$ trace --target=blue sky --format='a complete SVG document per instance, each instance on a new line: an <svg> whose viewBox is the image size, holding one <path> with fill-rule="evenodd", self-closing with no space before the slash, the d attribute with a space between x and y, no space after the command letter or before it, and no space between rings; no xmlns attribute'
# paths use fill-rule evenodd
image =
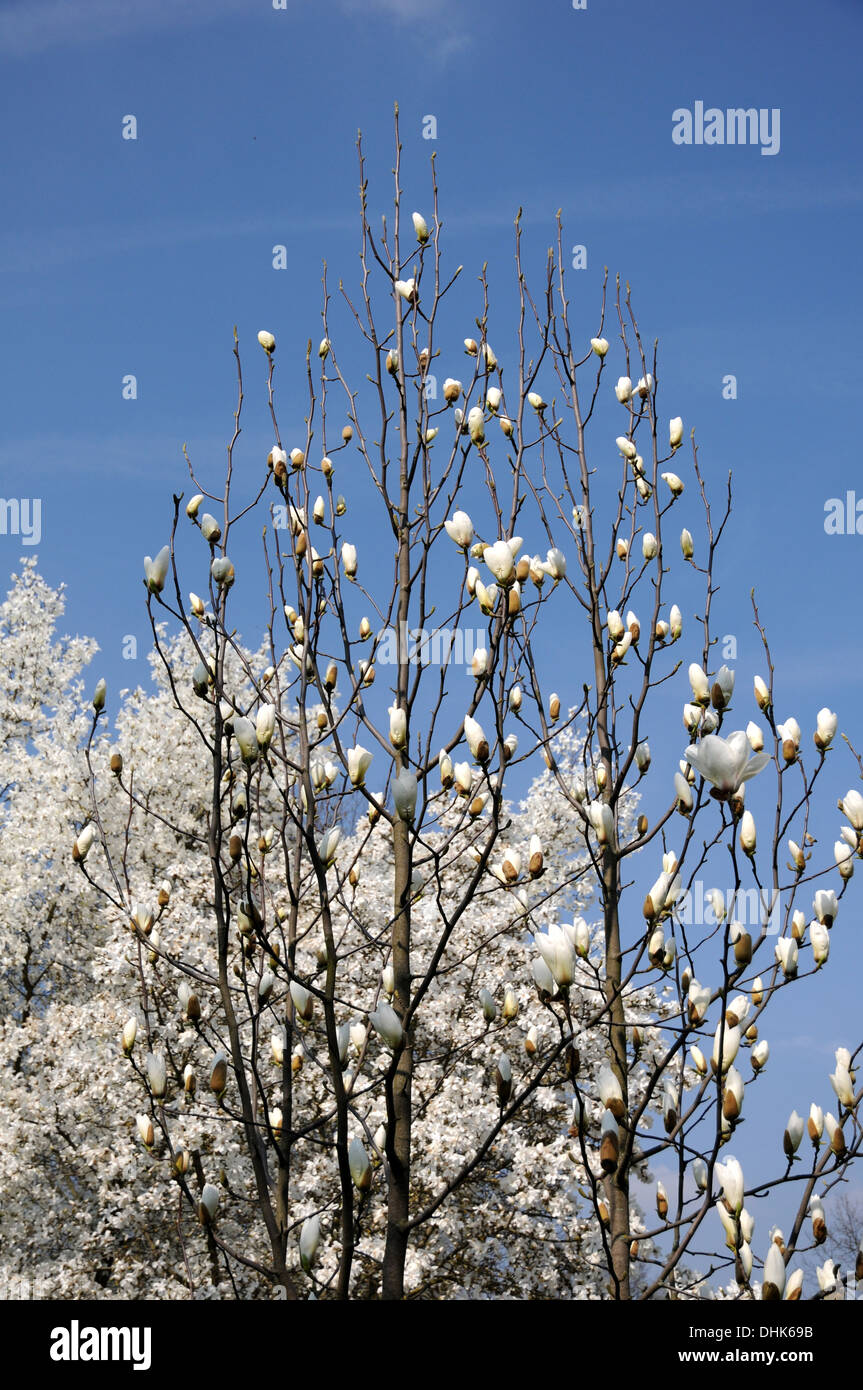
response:
<svg viewBox="0 0 863 1390"><path fill-rule="evenodd" d="M784 713L796 713L809 738L815 711L826 702L863 745L863 671L857 634L863 535L825 535L825 501L863 487L859 450L861 180L859 77L863 8L856 0L731 0L708 9L685 1L592 0L579 12L567 0L457 4L386 0L291 3L277 12L268 0L29 0L0 7L0 101L6 138L0 260L4 393L0 494L43 499L40 566L49 582L68 582L67 625L100 641L99 669L113 690L144 680L147 633L139 560L167 540L171 492L185 486L180 445L219 474L234 403L231 327L238 324L251 394L239 458L258 462L270 442L256 330L267 326L278 336L282 424L303 418L301 354L320 334L320 266L327 259L333 284L356 276L356 129L363 128L373 209L385 208L390 189L393 100L400 101L406 205L428 208L428 154L435 151L445 229L454 263L464 263L468 306L484 260L503 309L512 301L512 222L523 205L526 263L538 281L560 207L569 243L587 246L587 270L570 273L569 290L590 336L605 264L630 281L644 338L660 338L663 410L696 425L706 477L718 486L733 467L736 503L718 609L718 630L737 635L742 724L751 717L750 676L761 664L747 605L753 583L773 642ZM850 907L807 1024L778 1009L785 1091L773 1081L760 1132L779 1136L789 1109L826 1094L837 1017L858 1017L859 930ZM674 144L671 113L696 105L781 110L781 149ZM0 535L0 580L27 550L15 536ZM839 795L854 781L849 759L830 782ZM124 635L139 637L138 662L121 659ZM272 270L272 246L288 246L288 270ZM121 378L137 376L138 400L122 400ZM137 117L138 140L120 138L125 115ZM422 118L437 117L437 140L422 139ZM737 400L722 399L725 375L737 377ZM824 823L825 850L835 838L837 816Z"/></svg>

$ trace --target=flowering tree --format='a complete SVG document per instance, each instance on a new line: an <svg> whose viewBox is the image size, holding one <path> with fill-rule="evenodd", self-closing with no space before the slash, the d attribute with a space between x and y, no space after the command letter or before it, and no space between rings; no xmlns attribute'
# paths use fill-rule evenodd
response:
<svg viewBox="0 0 863 1390"><path fill-rule="evenodd" d="M156 652L192 765L206 768L206 791L192 808L157 795L118 737L109 777L97 735L105 691L97 689L88 764L93 803L74 854L126 941L139 992L122 1043L140 1085L138 1137L198 1221L213 1283L351 1298L704 1294L703 1277L730 1271L743 1296L800 1297L800 1274L785 1278L809 1214L814 1242L826 1234L823 1199L861 1149L852 1052L836 1054L836 1114L810 1113L811 1158L800 1159L803 1126L795 1113L757 1192L797 1183L800 1203L791 1232L752 1249L755 1203L736 1159L721 1155L768 1060L761 1019L773 999L827 962L831 931L861 843L863 797L848 791L834 865L812 864L810 823L839 722L827 708L819 712L811 763L794 718L777 724L770 650L756 609L768 678L754 680L762 722L733 727L734 672L716 663L712 617L717 555L730 512L730 484L717 511L679 416L660 424L656 352L648 359L627 292L603 297L593 339L572 323L559 230L538 297L527 286L516 219L518 314L509 353L494 352L484 270L462 377L437 375L453 365L456 273L446 270L435 178L430 219L404 216L397 134L393 219L373 234L361 153L361 285L333 300L324 276L321 345L306 355L307 414L301 431L280 426L274 335L261 331L272 447L251 486L238 487L235 460L245 395L240 353L234 431L218 490L188 461L194 496L175 499L170 541L144 567ZM264 512L265 642L253 655L236 640L232 604L251 567L233 566L244 524ZM679 766L650 775L656 814L636 814L651 766L650 731L666 730L681 667L690 683ZM645 1230L632 1187L654 1159L676 1174ZM583 679L572 698L555 691L560 632ZM745 801L748 786L771 807L770 831ZM713 877L698 922L683 907ZM615 354L624 370L611 390L606 368ZM510 790L520 779L528 800L516 811ZM709 1271L688 1272L708 1242ZM672 542L672 508L689 522Z"/></svg>

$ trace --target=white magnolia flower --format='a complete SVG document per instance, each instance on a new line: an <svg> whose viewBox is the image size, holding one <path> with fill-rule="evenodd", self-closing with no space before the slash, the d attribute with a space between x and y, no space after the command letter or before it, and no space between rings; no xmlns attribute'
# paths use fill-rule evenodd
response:
<svg viewBox="0 0 863 1390"><path fill-rule="evenodd" d="M693 1159L691 1166L691 1173L697 1189L704 1192L707 1189L708 1177L708 1165L702 1157L698 1156Z"/></svg>
<svg viewBox="0 0 863 1390"><path fill-rule="evenodd" d="M743 1205L744 1193L744 1179L741 1166L736 1158L729 1156L724 1164L715 1164L715 1171L722 1187L724 1198L729 1208L735 1215L739 1216Z"/></svg>
<svg viewBox="0 0 863 1390"><path fill-rule="evenodd" d="M301 1229L299 1241L299 1248L302 1267L308 1273L313 1265L320 1241L321 1229L319 1215L314 1215L305 1220Z"/></svg>
<svg viewBox="0 0 863 1390"><path fill-rule="evenodd" d="M149 555L144 557L144 567L146 584L150 593L159 593L163 591L170 562L170 548L166 545L158 553L154 560Z"/></svg>
<svg viewBox="0 0 863 1390"><path fill-rule="evenodd" d="M632 394L632 383L629 377L623 376L619 378L615 388L615 393L618 400L621 404L627 403L631 400Z"/></svg>
<svg viewBox="0 0 863 1390"><path fill-rule="evenodd" d="M415 815L418 790L416 775L406 769L401 771L393 781L392 786L393 800L397 814L401 820L412 821Z"/></svg>
<svg viewBox="0 0 863 1390"><path fill-rule="evenodd" d="M566 562L565 557L561 551L557 548L550 548L547 552L546 562L545 560L543 567L547 574L556 582L563 578L566 573Z"/></svg>
<svg viewBox="0 0 863 1390"><path fill-rule="evenodd" d="M400 1019L391 1005L382 1002L376 1011L369 1015L369 1022L384 1042L392 1051L400 1046L403 1036L403 1029Z"/></svg>
<svg viewBox="0 0 863 1390"><path fill-rule="evenodd" d="M598 357L603 358L607 353L609 349L609 342L604 338L595 338L590 339L590 345L592 350Z"/></svg>
<svg viewBox="0 0 863 1390"><path fill-rule="evenodd" d="M152 1149L155 1139L154 1126L149 1116L145 1114L139 1114L136 1118L136 1126L139 1137L144 1145L148 1149Z"/></svg>
<svg viewBox="0 0 863 1390"><path fill-rule="evenodd" d="M448 535L460 548L467 549L473 541L474 529L470 516L462 510L457 510L450 519L446 520L444 524Z"/></svg>
<svg viewBox="0 0 863 1390"><path fill-rule="evenodd" d="M479 762L486 762L489 757L489 746L481 725L472 716L465 716L464 725L464 732L472 756Z"/></svg>
<svg viewBox="0 0 863 1390"><path fill-rule="evenodd" d="M762 1301L773 1301L780 1300L784 1291L786 1282L786 1267L784 1258L781 1251L776 1243L771 1241L764 1265L762 1292Z"/></svg>
<svg viewBox="0 0 863 1390"><path fill-rule="evenodd" d="M837 1063L836 1070L829 1077L831 1084L837 1097L842 1104L849 1108L853 1107L854 1101L854 1088L849 1071L846 1066Z"/></svg>
<svg viewBox="0 0 863 1390"><path fill-rule="evenodd" d="M428 225L424 217L420 213L416 211L412 213L412 220L416 236L419 243L423 244L429 240L429 232Z"/></svg>
<svg viewBox="0 0 863 1390"><path fill-rule="evenodd" d="M340 827L334 826L326 831L319 842L318 853L325 866L329 867L336 859L342 835Z"/></svg>
<svg viewBox="0 0 863 1390"><path fill-rule="evenodd" d="M255 732L258 745L262 748L267 748L271 743L275 729L276 715L275 706L269 703L263 703L258 710L255 725Z"/></svg>
<svg viewBox="0 0 863 1390"><path fill-rule="evenodd" d="M249 764L254 763L259 755L259 747L255 727L251 720L245 717L235 717L232 722L233 734L240 751L243 761Z"/></svg>
<svg viewBox="0 0 863 1390"><path fill-rule="evenodd" d="M839 803L839 808L847 818L854 829L858 831L863 831L863 795L855 789L850 789Z"/></svg>
<svg viewBox="0 0 863 1390"><path fill-rule="evenodd" d="M745 731L739 730L732 733L726 738L713 734L707 735L697 744L687 748L685 756L690 765L711 783L723 797L728 797L744 782L752 778L765 767L770 760L769 755L760 752L750 758L750 741Z"/></svg>
<svg viewBox="0 0 863 1390"><path fill-rule="evenodd" d="M361 745L357 745L348 751L347 756L349 777L353 786L363 786L366 773L373 757L372 753Z"/></svg>
<svg viewBox="0 0 863 1390"><path fill-rule="evenodd" d="M830 936L829 929L823 924L814 920L809 927L810 943L812 948L815 965L820 968L829 959L830 943Z"/></svg>
<svg viewBox="0 0 863 1390"><path fill-rule="evenodd" d="M804 1129L804 1122L801 1116L793 1109L786 1126L783 1141L784 1153L790 1158L797 1150L802 1140Z"/></svg>
<svg viewBox="0 0 863 1390"><path fill-rule="evenodd" d="M798 968L798 959L799 955L797 941L792 937L784 937L778 939L775 944L775 956L787 978L792 978L796 976Z"/></svg>
<svg viewBox="0 0 863 1390"><path fill-rule="evenodd" d="M492 545L484 548L483 555L483 560L494 576L501 583L507 583L513 574L515 561L512 550L507 540L500 540Z"/></svg>
<svg viewBox="0 0 863 1390"><path fill-rule="evenodd" d="M392 746L397 749L404 747L407 735L407 717L405 708L394 705L388 707L389 719L389 735Z"/></svg>
<svg viewBox="0 0 863 1390"><path fill-rule="evenodd" d="M673 450L680 446L683 438L683 422L681 417L673 417L669 423L669 442L670 446Z"/></svg>
<svg viewBox="0 0 863 1390"><path fill-rule="evenodd" d="M817 890L814 896L814 910L816 918L827 927L831 927L838 913L838 902L834 890Z"/></svg>
<svg viewBox="0 0 863 1390"><path fill-rule="evenodd" d="M546 933L539 932L535 935L534 942L558 986L564 988L572 984L575 976L576 959L574 949L566 932L559 926L551 924Z"/></svg>
<svg viewBox="0 0 863 1390"><path fill-rule="evenodd" d="M829 747L836 733L838 726L838 716L828 708L824 707L818 713L816 717L816 728L814 740L819 749L824 750Z"/></svg>

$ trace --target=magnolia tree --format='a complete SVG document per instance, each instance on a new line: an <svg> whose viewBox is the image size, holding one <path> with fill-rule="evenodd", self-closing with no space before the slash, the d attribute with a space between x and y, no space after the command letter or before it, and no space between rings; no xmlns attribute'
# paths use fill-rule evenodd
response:
<svg viewBox="0 0 863 1390"><path fill-rule="evenodd" d="M445 262L434 175L428 217L403 211L398 132L392 217L373 233L361 150L361 274L357 293L323 287L323 339L305 354L305 424L281 425L274 335L259 332L272 445L265 462L237 467L245 384L235 335L238 393L226 472L217 486L187 460L194 496L175 496L169 542L144 562L147 600L172 730L182 727L190 780L168 795L165 771L139 767L122 720L112 752L101 733L105 688L97 687L87 761L93 804L73 850L88 889L99 893L137 999L121 1033L141 1155L175 1220L189 1286L300 1297L705 1296L708 1279L744 1297L800 1297L796 1252L825 1238L827 1196L860 1151L853 1053L837 1052L832 1112L793 1113L774 1159L750 1186L728 1147L768 1059L762 1017L773 1000L825 965L841 899L862 846L863 796L849 790L834 864L814 863L810 824L839 723L827 708L819 712L811 757L794 718L777 723L768 638L751 718L734 715L735 672L717 664L712 616L719 546L730 514L730 483L716 505L680 418L660 417L656 351L648 358L627 293L605 294L593 325L576 325L567 299L560 228L536 297L523 274L520 217L516 221L517 314L507 351L493 341L486 269L469 308ZM254 561L234 564L245 530L261 524L265 643L251 655L236 638L236 596L252 589ZM760 1201L787 1183L799 1202L788 1236L752 1237ZM675 1175L646 1221L635 1206L652 1161ZM652 765L649 740L673 741L684 672L691 686L673 766ZM697 887L704 903L696 921L680 909Z"/></svg>

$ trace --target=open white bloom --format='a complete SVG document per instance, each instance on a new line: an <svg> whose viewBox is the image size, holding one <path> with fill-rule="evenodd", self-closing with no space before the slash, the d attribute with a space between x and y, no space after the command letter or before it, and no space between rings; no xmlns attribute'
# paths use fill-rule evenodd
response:
<svg viewBox="0 0 863 1390"><path fill-rule="evenodd" d="M632 383L630 378L625 375L619 378L615 388L615 393L618 400L621 404L627 403L631 400L632 394Z"/></svg>
<svg viewBox="0 0 863 1390"><path fill-rule="evenodd" d="M713 734L703 737L700 742L687 748L685 756L687 760L706 780L710 781L722 797L729 797L744 782L753 777L765 767L770 760L769 755L760 752L750 757L750 742L746 732L738 729L726 738Z"/></svg>
<svg viewBox="0 0 863 1390"><path fill-rule="evenodd" d="M574 949L566 932L559 926L552 924L545 933L539 931L534 938L534 942L542 958L548 967L557 985L562 988L568 987L574 981L576 960Z"/></svg>
<svg viewBox="0 0 863 1390"><path fill-rule="evenodd" d="M546 560L542 566L552 579L557 582L565 576L566 572L566 561L564 555L557 547L548 549Z"/></svg>
<svg viewBox="0 0 863 1390"><path fill-rule="evenodd" d="M838 901L834 890L817 890L814 896L814 910L816 918L827 927L831 927L838 913Z"/></svg>
<svg viewBox="0 0 863 1390"><path fill-rule="evenodd" d="M509 543L505 540L499 540L492 545L484 548L483 555L483 560L494 576L501 583L507 583L514 572L514 557Z"/></svg>
<svg viewBox="0 0 863 1390"><path fill-rule="evenodd" d="M411 277L406 280L396 280L394 283L394 288L397 294L411 304L416 302L417 296L415 277Z"/></svg>
<svg viewBox="0 0 863 1390"><path fill-rule="evenodd" d="M444 524L448 536L459 546L466 549L471 545L474 534L474 527L470 517L464 510L457 510L450 519L446 520Z"/></svg>
<svg viewBox="0 0 863 1390"><path fill-rule="evenodd" d="M603 358L607 353L609 349L609 342L604 338L597 338L595 337L590 339L590 345L593 351L598 357Z"/></svg>

